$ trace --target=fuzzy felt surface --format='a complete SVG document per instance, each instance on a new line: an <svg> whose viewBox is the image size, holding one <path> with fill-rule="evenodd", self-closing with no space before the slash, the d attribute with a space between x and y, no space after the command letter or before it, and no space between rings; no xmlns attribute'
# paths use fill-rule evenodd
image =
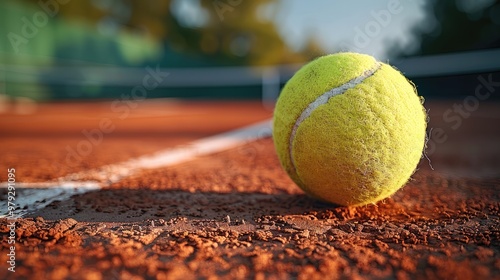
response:
<svg viewBox="0 0 500 280"><path fill-rule="evenodd" d="M398 71L386 64L378 62L371 56L353 53L338 53L316 59L299 70L283 89L275 108L273 138L281 164L296 184L311 196L340 205L363 205L376 202L393 194L405 184L413 173L422 156L426 135L426 114L422 102L413 85Z"/></svg>

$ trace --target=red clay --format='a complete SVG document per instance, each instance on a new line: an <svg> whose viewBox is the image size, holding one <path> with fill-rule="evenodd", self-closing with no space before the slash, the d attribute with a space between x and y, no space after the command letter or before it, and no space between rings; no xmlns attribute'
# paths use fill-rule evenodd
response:
<svg viewBox="0 0 500 280"><path fill-rule="evenodd" d="M209 278L240 279L244 278L269 279L500 279L500 177L499 150L500 130L495 121L499 118L498 105L485 103L455 130L442 119L442 115L454 102L428 103L431 108L431 127L443 129L449 137L430 156L435 170L431 171L427 161L423 160L409 184L390 198L376 204L358 208L342 207L321 203L304 195L280 167L270 137L227 151L203 157L171 167L144 171L98 191L76 196L66 201L57 201L40 211L18 221L16 235L16 273L11 273L2 267L0 277L8 279L30 279L34 275L41 279L184 279ZM229 123L205 124L202 131L214 131L236 125L236 121L221 112L218 118ZM114 162L113 144L100 151L96 158L103 157L102 162ZM249 110L245 120L266 118L269 112L255 108ZM48 153L35 141L31 148L34 154L43 155ZM0 232L8 233L6 220L0 222ZM132 138L119 133L116 138L126 142ZM7 252L6 235L3 235L2 252ZM89 160L84 160L87 167L100 165ZM166 123L165 130L172 129L179 125ZM40 172L49 175L53 172L42 167ZM2 253L0 260L4 265L8 257ZM138 127L124 125L131 133ZM146 151L138 146L137 155ZM126 149L124 158L133 156Z"/></svg>
<svg viewBox="0 0 500 280"><path fill-rule="evenodd" d="M263 108L260 102L187 102L162 100L142 102L127 113L113 109L112 102L90 103L60 103L39 105L35 114L29 115L0 114L0 154L2 154L2 166L15 167L18 171L18 177L24 182L41 182L57 178L69 174L127 160L141 155L150 154L156 151L186 143L190 141L236 128L272 117L272 112ZM5 181L7 173L0 174L0 181Z"/></svg>

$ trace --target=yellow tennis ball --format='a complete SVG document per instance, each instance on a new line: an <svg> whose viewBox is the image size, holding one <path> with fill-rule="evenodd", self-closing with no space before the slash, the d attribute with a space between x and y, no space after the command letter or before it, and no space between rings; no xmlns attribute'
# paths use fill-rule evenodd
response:
<svg viewBox="0 0 500 280"><path fill-rule="evenodd" d="M273 139L281 164L295 183L311 196L332 203L348 206L364 205L375 202L390 196L403 186L414 172L424 150L426 135L426 112L413 84L391 66L377 61L371 56L354 53L339 53L321 57L302 67L285 85L277 102L274 113Z"/></svg>

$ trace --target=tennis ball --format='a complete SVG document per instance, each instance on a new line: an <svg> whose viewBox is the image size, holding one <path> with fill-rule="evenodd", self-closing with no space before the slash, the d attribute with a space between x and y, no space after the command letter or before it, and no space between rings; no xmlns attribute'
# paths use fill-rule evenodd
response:
<svg viewBox="0 0 500 280"><path fill-rule="evenodd" d="M287 82L277 101L274 113L273 138L280 162L293 181L308 194L318 199L344 206L357 206L376 202L390 196L403 186L413 173L422 155L426 139L426 112L413 84L391 66L377 61L371 56L354 53L339 53L321 57L305 65Z"/></svg>

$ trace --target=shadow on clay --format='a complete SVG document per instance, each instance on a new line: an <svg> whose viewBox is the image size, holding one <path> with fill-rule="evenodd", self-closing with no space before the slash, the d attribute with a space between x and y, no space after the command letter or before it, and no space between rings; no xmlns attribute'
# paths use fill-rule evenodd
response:
<svg viewBox="0 0 500 280"><path fill-rule="evenodd" d="M28 215L28 217L42 217L49 220L53 220L71 218L81 222L136 222L148 220L157 220L162 219L166 221L178 218L183 218L194 221L219 222L234 225L241 225L253 223L254 219L261 218L267 215L300 215L337 208L336 205L323 203L301 194L274 194L233 192L229 193L201 192L189 192L178 190L104 189L74 196L70 199L63 201L55 201L44 208Z"/></svg>

